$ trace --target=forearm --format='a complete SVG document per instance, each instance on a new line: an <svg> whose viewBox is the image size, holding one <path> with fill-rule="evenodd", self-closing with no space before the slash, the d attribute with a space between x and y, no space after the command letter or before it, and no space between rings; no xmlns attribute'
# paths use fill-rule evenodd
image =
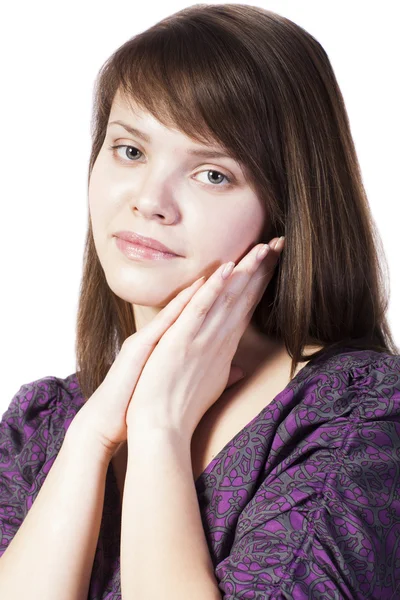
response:
<svg viewBox="0 0 400 600"><path fill-rule="evenodd" d="M67 433L58 455L47 476L37 497L13 539L0 559L0 597L9 600L19 600L26 597L32 600L86 600L102 516L107 465L106 461L101 460L98 448L91 442L89 437L73 435L72 424Z"/></svg>
<svg viewBox="0 0 400 600"><path fill-rule="evenodd" d="M162 597L166 600L215 600L221 598L203 528L191 466L190 442L161 431L130 433L128 428L128 463L124 489L121 538L121 587L123 600L155 600Z"/></svg>

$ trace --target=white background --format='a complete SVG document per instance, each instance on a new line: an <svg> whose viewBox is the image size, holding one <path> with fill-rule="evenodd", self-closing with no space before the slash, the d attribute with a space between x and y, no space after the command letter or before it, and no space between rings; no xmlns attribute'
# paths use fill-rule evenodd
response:
<svg viewBox="0 0 400 600"><path fill-rule="evenodd" d="M75 371L75 328L85 235L87 227L87 175L90 147L90 125L93 84L99 69L112 52L129 38L189 4L182 2L128 2L6 2L0 12L1 76L2 83L1 104L1 284L2 352L1 359L3 390L0 399L0 411L4 412L21 385L49 375L64 378ZM396 344L400 344L400 300L399 235L400 200L398 181L399 167L400 102L398 82L399 66L398 20L395 16L397 2L363 2L304 1L240 2L269 9L291 19L311 33L327 51L343 94L371 208L382 238L390 270L390 300L388 316Z"/></svg>

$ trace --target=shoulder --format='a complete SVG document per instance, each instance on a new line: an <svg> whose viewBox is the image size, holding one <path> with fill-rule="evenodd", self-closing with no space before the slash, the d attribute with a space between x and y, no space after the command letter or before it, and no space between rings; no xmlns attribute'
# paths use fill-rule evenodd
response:
<svg viewBox="0 0 400 600"><path fill-rule="evenodd" d="M67 430L72 420L84 402L76 377L75 373L64 378L49 376L43 377L28 383L22 384L11 400L0 421L0 466L3 470L3 475L11 461L17 467L21 467L21 472L28 483L32 483L38 469L45 460L56 455L61 445Z"/></svg>
<svg viewBox="0 0 400 600"><path fill-rule="evenodd" d="M375 411L376 416L390 413L399 414L400 406L400 355L392 355L371 350L355 350L347 349L325 359L317 360L311 367L296 383L293 387L288 387L289 396L294 400L294 411L304 415L304 408L310 416L310 407L330 419L337 417L344 411L350 411L367 417L371 417L371 411Z"/></svg>
<svg viewBox="0 0 400 600"><path fill-rule="evenodd" d="M8 426L12 426L18 429L21 436L19 441L24 442L39 428L51 418L60 422L65 422L66 427L70 426L68 420L76 414L84 402L75 373L63 378L52 376L46 376L28 383L22 384L11 400L1 419L2 431Z"/></svg>
<svg viewBox="0 0 400 600"><path fill-rule="evenodd" d="M0 557L4 553L26 516L39 492L64 440L65 434L73 418L84 402L77 382L76 373L64 378L47 376L28 383L22 384L11 400L0 421Z"/></svg>
<svg viewBox="0 0 400 600"><path fill-rule="evenodd" d="M231 552L216 568L222 590L253 593L261 589L271 597L281 597L279 593L301 598L309 597L318 584L322 593L344 594L348 597L380 597L383 590L389 596L396 586L395 565L400 559L400 550L393 541L393 529L400 519L400 357L369 351L353 351L315 362L292 387L282 400L275 433L270 440L262 475L240 515Z"/></svg>
<svg viewBox="0 0 400 600"><path fill-rule="evenodd" d="M283 505L288 501L293 506L300 502L303 510L308 515L336 503L338 517L348 502L347 510L359 511L361 515L368 504L376 511L385 494L388 503L393 500L392 492L400 493L400 357L369 351L352 351L331 358L305 378L300 398L283 413L273 436L264 471L265 478L256 494L262 494L273 487L276 497L280 497ZM376 514L376 525L380 517ZM277 505L273 507L276 516Z"/></svg>
<svg viewBox="0 0 400 600"><path fill-rule="evenodd" d="M374 432L385 432L395 446L400 438L400 356L380 353L371 350L361 351L349 350L315 362L304 376L298 380L296 384L288 387L287 393L282 399L270 455L271 467L284 456L296 461L307 460L317 453L327 469L336 452L340 455L350 451L350 446L374 439Z"/></svg>
<svg viewBox="0 0 400 600"><path fill-rule="evenodd" d="M317 376L326 374L327 375L335 374L350 378L358 378L368 371L381 372L391 371L400 375L400 355L392 355L386 352L380 352L370 349L360 350L346 347L322 354L314 361L310 361L310 372L306 371L306 376L308 380L309 374Z"/></svg>

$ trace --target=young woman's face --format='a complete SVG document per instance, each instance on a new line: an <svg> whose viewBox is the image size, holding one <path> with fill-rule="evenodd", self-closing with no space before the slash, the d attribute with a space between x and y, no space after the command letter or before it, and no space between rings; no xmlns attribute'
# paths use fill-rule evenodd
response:
<svg viewBox="0 0 400 600"><path fill-rule="evenodd" d="M138 110L134 112L118 93L112 105L106 136L92 171L89 187L89 207L95 246L109 286L115 294L133 305L152 307L156 313L182 290L203 275L209 276L223 263L232 260L236 263L256 244L261 241L261 237L265 216L265 209L246 179L240 165L230 158L213 158L189 154L190 150L217 150L219 145L203 146L176 130L166 128L149 114ZM127 230L158 240L179 255L169 260L129 259L117 248L115 232ZM110 123L116 119L147 134L150 141L146 142L126 130L123 126ZM119 149L109 150L111 145L122 145Z"/></svg>

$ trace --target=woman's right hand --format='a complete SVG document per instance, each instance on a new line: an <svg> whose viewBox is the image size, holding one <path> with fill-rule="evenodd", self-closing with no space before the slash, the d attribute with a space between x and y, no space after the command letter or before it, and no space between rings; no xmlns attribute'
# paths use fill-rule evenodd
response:
<svg viewBox="0 0 400 600"><path fill-rule="evenodd" d="M109 461L119 448L127 439L126 413L138 380L145 365L155 347L163 335L175 321L196 292L205 280L201 278L176 295L157 315L152 321L125 340L116 358L103 381L75 416L69 428L69 437L77 432L99 444L104 457Z"/></svg>

